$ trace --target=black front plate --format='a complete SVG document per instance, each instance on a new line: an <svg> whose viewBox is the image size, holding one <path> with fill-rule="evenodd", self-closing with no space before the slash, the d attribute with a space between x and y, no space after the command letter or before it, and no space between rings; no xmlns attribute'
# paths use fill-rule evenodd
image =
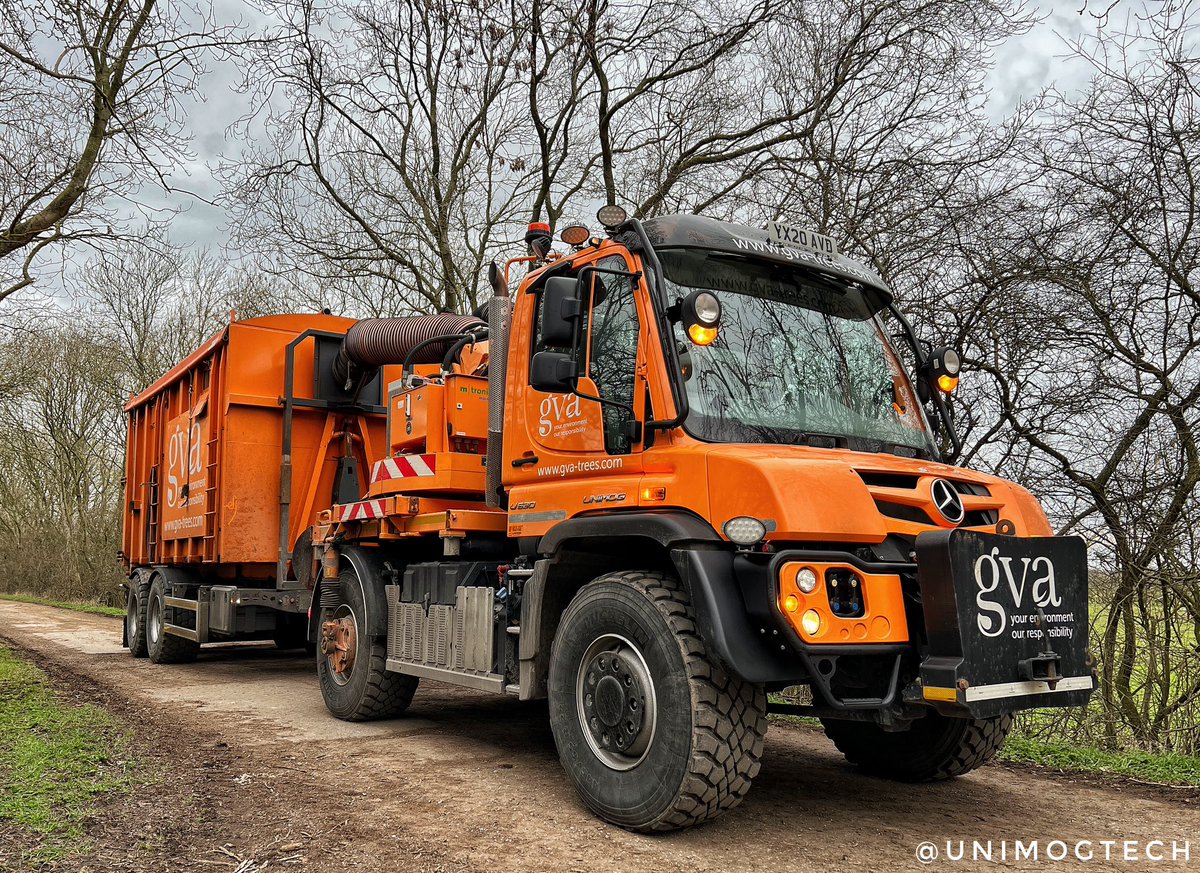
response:
<svg viewBox="0 0 1200 873"><path fill-rule="evenodd" d="M1084 705L1094 687L1093 667L1088 646L1088 601L1086 548L1079 537L1018 538L960 529L921 534L917 539L918 571L930 651L920 667L924 699L945 709L983 718L1030 707ZM1049 668L1061 679L1050 682L1040 680ZM1044 618L1046 633L1039 627Z"/></svg>

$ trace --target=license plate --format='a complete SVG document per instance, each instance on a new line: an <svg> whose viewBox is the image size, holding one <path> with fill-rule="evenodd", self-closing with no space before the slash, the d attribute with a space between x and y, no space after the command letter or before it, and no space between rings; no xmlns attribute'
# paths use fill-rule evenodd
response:
<svg viewBox="0 0 1200 873"><path fill-rule="evenodd" d="M966 710L976 718L1033 707L1083 705L1095 686L1088 642L1089 623L1086 548L1079 537L1018 538L959 529L921 534L917 539L918 573L930 652L920 668L925 700Z"/></svg>
<svg viewBox="0 0 1200 873"><path fill-rule="evenodd" d="M771 242L835 257L838 253L834 240L830 237L807 229L784 224L776 221L770 221L767 226L768 237Z"/></svg>

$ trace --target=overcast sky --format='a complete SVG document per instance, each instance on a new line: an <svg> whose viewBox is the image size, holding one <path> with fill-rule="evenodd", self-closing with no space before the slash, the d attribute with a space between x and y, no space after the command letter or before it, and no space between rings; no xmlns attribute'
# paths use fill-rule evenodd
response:
<svg viewBox="0 0 1200 873"><path fill-rule="evenodd" d="M237 70L228 65L211 64L201 89L206 99L188 108L194 158L185 171L172 177L173 192L145 192L144 200L156 206L183 210L170 226L176 243L186 246L215 246L227 242L226 216L220 208L208 204L218 196L219 186L211 172L223 155L235 155L239 142L227 139L226 131L247 109L245 97L236 93ZM1022 99L1034 95L1051 82L1068 92L1087 84L1087 66L1063 57L1068 53L1064 40L1076 38L1083 30L1094 30L1096 21L1087 5L1089 0L1037 4L1038 14L1044 18L1026 34L1009 41L999 49L989 82L991 92L990 111L994 118L1002 117ZM263 22L252 7L241 0L216 0L217 11L226 20L239 19L250 25ZM1111 13L1112 20L1123 18L1127 7L1141 5L1140 1L1122 0ZM1090 0L1092 8L1106 8L1109 0Z"/></svg>

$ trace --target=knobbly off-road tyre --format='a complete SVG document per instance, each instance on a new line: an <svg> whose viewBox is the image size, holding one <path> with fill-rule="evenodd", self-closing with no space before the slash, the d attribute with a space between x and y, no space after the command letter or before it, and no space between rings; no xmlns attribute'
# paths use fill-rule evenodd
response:
<svg viewBox="0 0 1200 873"><path fill-rule="evenodd" d="M692 606L679 581L658 573L634 571L608 574L583 587L565 611L553 644L549 680L549 704L551 724L561 761L584 804L601 818L627 829L644 832L670 831L703 823L738 805L759 769L767 723L765 689L730 676L708 652L698 630ZM618 740L627 744L625 751L616 746Z"/></svg>
<svg viewBox="0 0 1200 873"><path fill-rule="evenodd" d="M1012 726L1012 716L1007 714L987 719L952 718L932 712L913 722L907 731L888 732L871 723L826 719L821 720L826 734L849 762L870 773L899 781L912 782L940 781L965 774L989 762L1002 746Z"/></svg>

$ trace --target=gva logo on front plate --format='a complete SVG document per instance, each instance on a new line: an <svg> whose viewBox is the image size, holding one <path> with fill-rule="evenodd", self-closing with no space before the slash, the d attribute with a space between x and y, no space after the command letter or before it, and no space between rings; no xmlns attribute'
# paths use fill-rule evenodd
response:
<svg viewBox="0 0 1200 873"><path fill-rule="evenodd" d="M976 604L980 611L976 622L983 636L996 637L1003 633L1008 625L1008 611L998 600L990 597L1000 591L1002 583L1006 582L1010 593L1014 610L1021 610L1027 593L1035 606L1042 608L1061 606L1062 600L1057 591L1054 564L1048 556L1020 558L1019 583L1013 566L1014 558L1000 555L999 548L995 548L977 559L974 565L974 576L978 589Z"/></svg>

